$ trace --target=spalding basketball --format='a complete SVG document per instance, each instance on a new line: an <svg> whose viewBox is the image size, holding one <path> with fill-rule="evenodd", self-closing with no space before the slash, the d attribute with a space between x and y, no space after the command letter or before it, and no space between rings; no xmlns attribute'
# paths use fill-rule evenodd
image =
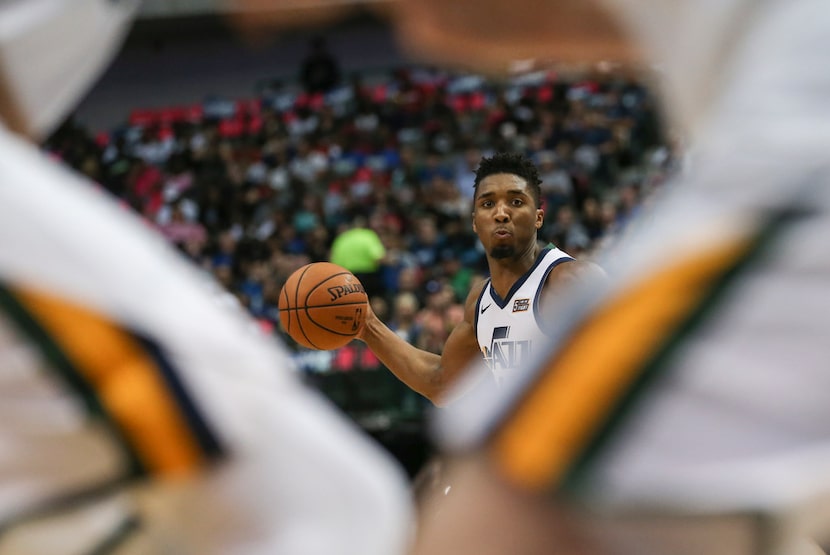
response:
<svg viewBox="0 0 830 555"><path fill-rule="evenodd" d="M312 349L321 350L329 350L342 347L356 337L364 324L368 303L368 297L360 281L350 272L341 266L326 262L306 264L290 275L282 289L279 299L279 311L281 324L284 331L299 344Z"/></svg>

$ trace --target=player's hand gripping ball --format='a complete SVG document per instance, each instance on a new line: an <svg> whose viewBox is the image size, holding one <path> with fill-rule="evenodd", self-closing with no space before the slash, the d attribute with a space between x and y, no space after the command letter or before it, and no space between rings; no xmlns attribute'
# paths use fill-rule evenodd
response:
<svg viewBox="0 0 830 555"><path fill-rule="evenodd" d="M340 266L325 261L303 266L289 276L279 296L279 311L282 328L296 342L308 348L319 350L332 350L343 346L355 338L362 329L368 308L368 297L361 283L351 272Z"/></svg>

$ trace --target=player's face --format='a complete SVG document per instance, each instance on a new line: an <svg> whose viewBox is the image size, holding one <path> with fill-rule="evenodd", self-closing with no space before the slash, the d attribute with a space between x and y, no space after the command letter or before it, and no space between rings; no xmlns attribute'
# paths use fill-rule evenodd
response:
<svg viewBox="0 0 830 555"><path fill-rule="evenodd" d="M496 259L504 259L516 257L532 250L536 241L537 230L542 227L544 211L537 207L525 180L512 174L494 174L483 179L479 184L477 194L474 201L473 220L473 228L490 257Z"/></svg>

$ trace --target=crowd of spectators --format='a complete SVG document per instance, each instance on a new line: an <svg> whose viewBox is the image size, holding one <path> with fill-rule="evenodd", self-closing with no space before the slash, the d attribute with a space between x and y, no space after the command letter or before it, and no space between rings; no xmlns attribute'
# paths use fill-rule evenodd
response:
<svg viewBox="0 0 830 555"><path fill-rule="evenodd" d="M308 90L294 83L271 83L248 99L209 98L195 106L133 111L122 127L96 136L70 120L43 144L47 151L84 174L146 220L206 272L211 274L269 331L292 343L279 329L278 291L291 271L309 262L329 260L332 241L358 219L379 236L385 249L372 301L374 310L400 334L419 347L438 353L452 326L463 317L462 303L472 282L485 276L486 262L470 224L473 173L481 157L496 150L523 151L539 165L547 220L539 236L576 256L590 256L597 247L612 240L645 198L674 170L677 156L665 133L655 100L645 85L618 73L571 74L549 70L526 73L504 81L421 67L403 67L393 71L351 76L328 90ZM317 371L380 367L378 360L357 341L335 352L310 352L292 344L301 367Z"/></svg>

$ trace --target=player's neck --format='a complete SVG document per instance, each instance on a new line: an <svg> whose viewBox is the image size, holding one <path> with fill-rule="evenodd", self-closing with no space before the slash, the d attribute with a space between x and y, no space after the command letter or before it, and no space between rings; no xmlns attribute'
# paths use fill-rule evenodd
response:
<svg viewBox="0 0 830 555"><path fill-rule="evenodd" d="M493 258L488 256L488 262L490 273L492 286L498 294L504 297L519 278L523 276L534 264L542 249L535 242L531 247L512 257L499 259Z"/></svg>

